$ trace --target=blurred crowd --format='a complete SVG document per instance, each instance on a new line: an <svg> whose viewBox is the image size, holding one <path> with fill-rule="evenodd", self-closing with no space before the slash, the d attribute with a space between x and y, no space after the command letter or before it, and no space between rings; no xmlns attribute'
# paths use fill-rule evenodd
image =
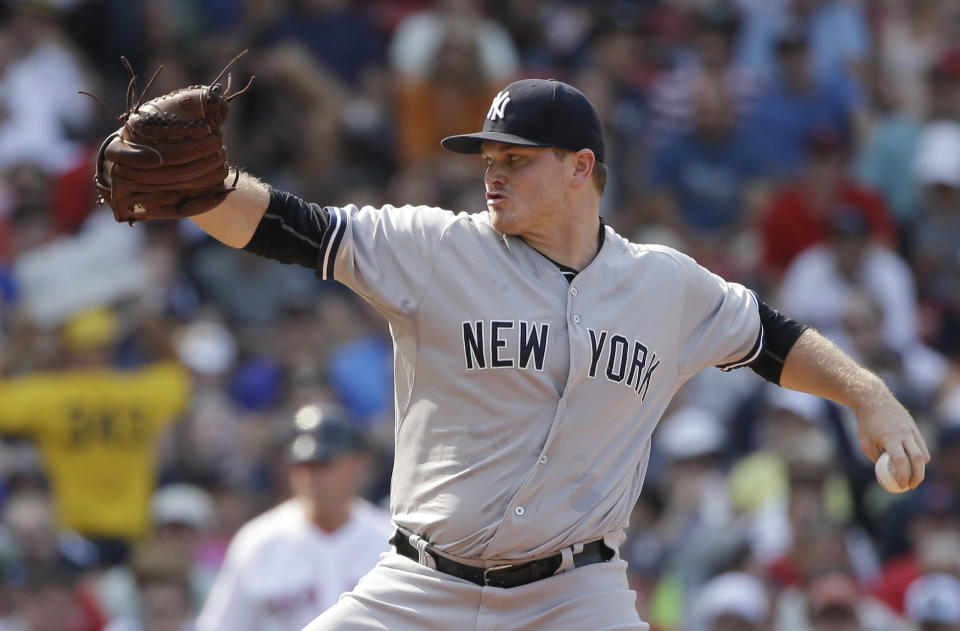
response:
<svg viewBox="0 0 960 631"><path fill-rule="evenodd" d="M605 221L631 240L676 246L721 275L754 288L767 303L818 328L881 377L914 415L934 454L927 479L918 490L895 496L879 489L847 409L769 385L749 371L705 371L682 388L655 435L650 469L623 548L641 616L662 631L960 631L960 3L952 0L49 0L0 0L0 631L193 630L234 535L248 520L290 497L287 451L295 410L306 404L337 403L367 438L370 456L346 484L374 504L387 504L393 435L392 352L387 329L374 311L340 286L322 284L310 271L269 262L215 243L189 221L117 225L106 205L97 205L91 176L98 146L128 106L124 55L138 74L134 101L154 71L163 66L147 97L212 80L235 54L250 49L231 70L235 88L256 74L251 91L234 102L226 132L230 160L275 186L325 205L410 203L482 212L482 166L478 158L440 152L440 137L479 128L493 95L516 77L554 77L579 86L600 110L607 133L610 181L601 209ZM78 90L102 97L103 108Z"/></svg>

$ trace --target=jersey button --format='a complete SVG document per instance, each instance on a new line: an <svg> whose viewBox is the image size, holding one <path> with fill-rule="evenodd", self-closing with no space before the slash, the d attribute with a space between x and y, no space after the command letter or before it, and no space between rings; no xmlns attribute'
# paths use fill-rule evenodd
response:
<svg viewBox="0 0 960 631"><path fill-rule="evenodd" d="M578 314L574 314L573 316L573 320L575 324L580 324L581 320L581 316Z"/></svg>
<svg viewBox="0 0 960 631"><path fill-rule="evenodd" d="M548 457L545 455L541 455L539 459L540 464L546 464L548 460Z"/></svg>
<svg viewBox="0 0 960 631"><path fill-rule="evenodd" d="M515 513L517 516L521 516L524 514L525 510L523 506L517 506L515 509Z"/></svg>
<svg viewBox="0 0 960 631"><path fill-rule="evenodd" d="M578 296L579 292L577 288L576 287L572 287L570 290L571 295L576 296Z"/></svg>

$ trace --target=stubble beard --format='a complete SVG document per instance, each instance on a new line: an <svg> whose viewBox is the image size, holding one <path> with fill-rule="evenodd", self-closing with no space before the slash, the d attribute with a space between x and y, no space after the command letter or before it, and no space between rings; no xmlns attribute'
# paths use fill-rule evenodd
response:
<svg viewBox="0 0 960 631"><path fill-rule="evenodd" d="M503 234L514 236L518 236L521 230L518 214L515 210L509 210L501 208L497 209L488 209L490 214L491 224L494 229Z"/></svg>

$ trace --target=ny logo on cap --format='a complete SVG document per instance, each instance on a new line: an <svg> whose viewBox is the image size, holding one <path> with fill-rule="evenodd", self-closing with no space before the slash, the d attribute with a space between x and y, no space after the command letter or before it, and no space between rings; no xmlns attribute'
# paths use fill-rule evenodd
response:
<svg viewBox="0 0 960 631"><path fill-rule="evenodd" d="M506 105L510 102L510 97L508 92L505 90L498 93L498 94L493 100L487 115L490 120L504 119L504 112Z"/></svg>

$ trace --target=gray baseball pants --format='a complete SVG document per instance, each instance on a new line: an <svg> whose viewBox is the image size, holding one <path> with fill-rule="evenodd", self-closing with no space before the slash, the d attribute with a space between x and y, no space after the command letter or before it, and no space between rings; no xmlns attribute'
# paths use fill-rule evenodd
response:
<svg viewBox="0 0 960 631"><path fill-rule="evenodd" d="M641 621L635 606L636 594L627 587L626 562L615 556L612 560L572 569L533 583L507 589L481 586L444 574L391 551L383 554L379 562L352 591L342 595L338 602L307 626L303 631L541 631L648 631L649 625Z"/></svg>

